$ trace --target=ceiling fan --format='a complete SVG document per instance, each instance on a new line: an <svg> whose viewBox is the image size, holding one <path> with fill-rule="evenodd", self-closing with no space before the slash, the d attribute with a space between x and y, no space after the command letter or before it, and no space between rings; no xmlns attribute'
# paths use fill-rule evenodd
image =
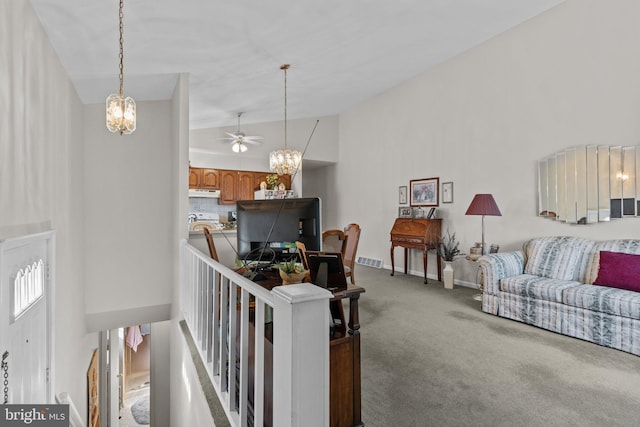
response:
<svg viewBox="0 0 640 427"><path fill-rule="evenodd" d="M238 153L245 152L248 148L246 144L253 144L257 145L263 143L260 141L256 141L263 138L259 136L248 136L244 133L240 131L240 118L243 113L241 112L237 114L238 120L238 127L235 133L224 132L230 137L222 138L222 140L231 141L232 147L232 151Z"/></svg>

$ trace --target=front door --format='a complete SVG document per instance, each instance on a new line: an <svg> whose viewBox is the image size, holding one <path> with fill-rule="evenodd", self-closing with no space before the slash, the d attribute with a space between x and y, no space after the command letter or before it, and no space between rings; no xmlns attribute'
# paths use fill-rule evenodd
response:
<svg viewBox="0 0 640 427"><path fill-rule="evenodd" d="M0 355L3 360L1 377L7 376L7 387L2 387L1 403L5 401L12 404L38 404L49 403L53 401L50 373L52 355L51 346L51 304L53 300L52 289L51 266L53 242L53 232L48 232L0 241Z"/></svg>

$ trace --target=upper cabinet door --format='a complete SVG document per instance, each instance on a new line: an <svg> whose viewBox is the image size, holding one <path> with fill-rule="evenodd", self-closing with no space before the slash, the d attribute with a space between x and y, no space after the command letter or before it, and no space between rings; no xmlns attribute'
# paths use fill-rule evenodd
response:
<svg viewBox="0 0 640 427"><path fill-rule="evenodd" d="M220 171L216 169L202 169L202 181L201 188L206 189L220 189Z"/></svg>
<svg viewBox="0 0 640 427"><path fill-rule="evenodd" d="M289 175L283 175L279 176L279 181L284 184L287 190L291 189L291 176Z"/></svg>
<svg viewBox="0 0 640 427"><path fill-rule="evenodd" d="M202 182L202 169L198 168L191 168L190 166L189 171L189 189L195 189L200 188L200 186Z"/></svg>
<svg viewBox="0 0 640 427"><path fill-rule="evenodd" d="M238 174L237 200L254 200L254 172L243 171L239 171Z"/></svg>
<svg viewBox="0 0 640 427"><path fill-rule="evenodd" d="M261 182L265 182L266 185L266 177L271 173L267 172L255 172L253 173L254 177L254 190L259 190L260 188Z"/></svg>
<svg viewBox="0 0 640 427"><path fill-rule="evenodd" d="M220 188L221 192L219 200L219 204L235 204L236 201L237 181L238 172L230 170L220 170Z"/></svg>

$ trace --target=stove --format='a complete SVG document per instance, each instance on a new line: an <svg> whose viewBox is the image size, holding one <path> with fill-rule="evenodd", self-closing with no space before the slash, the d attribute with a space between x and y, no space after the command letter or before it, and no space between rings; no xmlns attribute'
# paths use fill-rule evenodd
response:
<svg viewBox="0 0 640 427"><path fill-rule="evenodd" d="M215 229L221 229L219 220L219 216L217 213L199 212L194 212L189 214L190 231L200 231L204 228Z"/></svg>

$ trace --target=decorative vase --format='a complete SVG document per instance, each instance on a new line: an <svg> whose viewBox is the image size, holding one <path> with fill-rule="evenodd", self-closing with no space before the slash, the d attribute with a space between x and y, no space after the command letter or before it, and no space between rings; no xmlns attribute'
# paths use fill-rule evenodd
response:
<svg viewBox="0 0 640 427"><path fill-rule="evenodd" d="M451 261L445 261L445 266L443 270L443 274L444 288L447 289L453 289L454 285L454 274L453 265L452 267L453 262Z"/></svg>
<svg viewBox="0 0 640 427"><path fill-rule="evenodd" d="M291 273L287 273L282 270L279 270L280 277L282 278L282 284L285 285L295 284L302 283L305 277L306 273L307 272Z"/></svg>

